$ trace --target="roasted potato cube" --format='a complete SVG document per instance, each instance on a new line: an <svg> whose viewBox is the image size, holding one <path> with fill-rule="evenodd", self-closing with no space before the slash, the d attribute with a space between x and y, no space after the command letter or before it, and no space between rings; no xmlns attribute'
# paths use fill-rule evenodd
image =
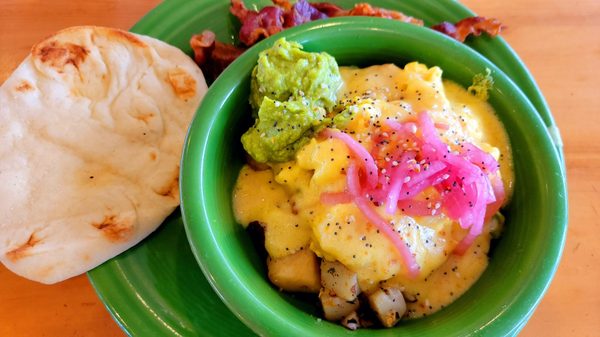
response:
<svg viewBox="0 0 600 337"><path fill-rule="evenodd" d="M359 308L359 302L358 298L353 301L347 301L341 298L336 296L332 296L326 291L322 291L318 294L323 308L325 318L330 321L336 321L340 320Z"/></svg>
<svg viewBox="0 0 600 337"><path fill-rule="evenodd" d="M320 289L320 277L318 260L315 254L310 249L303 249L293 254L275 259L269 257L267 260L268 276L271 282L283 290L291 292L302 292L317 293Z"/></svg>
<svg viewBox="0 0 600 337"><path fill-rule="evenodd" d="M339 297L347 301L354 301L360 292L360 289L358 283L357 274L353 272L337 261L333 262L322 260L320 270L321 268L321 284L325 290L329 292L329 295Z"/></svg>
<svg viewBox="0 0 600 337"><path fill-rule="evenodd" d="M371 307L377 315L381 323L386 327L392 327L399 321L406 311L406 304L401 291L394 287L384 287L386 288L381 288L368 296L369 302Z"/></svg>

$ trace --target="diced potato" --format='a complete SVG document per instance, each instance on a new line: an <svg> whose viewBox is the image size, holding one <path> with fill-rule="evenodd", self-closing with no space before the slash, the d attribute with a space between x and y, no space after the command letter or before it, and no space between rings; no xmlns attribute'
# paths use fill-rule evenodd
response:
<svg viewBox="0 0 600 337"><path fill-rule="evenodd" d="M318 260L315 254L310 250L305 248L293 254L278 258L267 258L268 276L272 283L279 287L282 290L293 292L302 292L317 293L320 289L320 277Z"/></svg>
<svg viewBox="0 0 600 337"><path fill-rule="evenodd" d="M370 305L377 315L381 323L386 327L392 327L399 321L406 311L406 304L401 291L394 287L387 287L385 288L381 288L368 296Z"/></svg>
<svg viewBox="0 0 600 337"><path fill-rule="evenodd" d="M353 272L337 261L333 262L322 260L320 270L321 268L321 284L326 292L327 290L331 296L336 296L347 301L353 301L360 292L360 287L359 289L357 274Z"/></svg>
<svg viewBox="0 0 600 337"><path fill-rule="evenodd" d="M342 319L340 323L342 325L350 330L355 330L361 327L360 322L360 320L356 311L354 311Z"/></svg>
<svg viewBox="0 0 600 337"><path fill-rule="evenodd" d="M359 308L359 302L358 298L353 301L347 301L339 297L329 295L329 293L325 291L320 291L319 296L323 309L325 318L330 321L336 321L340 320Z"/></svg>

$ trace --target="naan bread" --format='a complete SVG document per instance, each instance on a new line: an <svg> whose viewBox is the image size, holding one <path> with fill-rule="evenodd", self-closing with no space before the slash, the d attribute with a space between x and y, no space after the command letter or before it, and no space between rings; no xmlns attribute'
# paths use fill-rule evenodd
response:
<svg viewBox="0 0 600 337"><path fill-rule="evenodd" d="M47 284L54 283L85 272L131 247L155 230L179 204L178 180L180 156L187 128L207 88L203 75L191 59L178 49L155 39L109 28L95 27L74 27L59 32L33 47L31 53L0 88L0 260L9 269L27 278Z"/></svg>

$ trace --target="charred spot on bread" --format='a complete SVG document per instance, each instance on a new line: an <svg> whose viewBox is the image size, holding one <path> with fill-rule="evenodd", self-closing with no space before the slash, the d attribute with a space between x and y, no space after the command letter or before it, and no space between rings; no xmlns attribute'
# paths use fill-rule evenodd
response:
<svg viewBox="0 0 600 337"><path fill-rule="evenodd" d="M130 219L120 219L115 215L104 216L106 217L99 223L94 223L91 225L101 231L104 236L110 241L117 242L122 241L126 241L130 237L133 232L133 227L132 223Z"/></svg>
<svg viewBox="0 0 600 337"><path fill-rule="evenodd" d="M148 124L151 119L155 117L156 116L152 113L148 113L150 114L141 114L134 116L134 118L147 124Z"/></svg>
<svg viewBox="0 0 600 337"><path fill-rule="evenodd" d="M184 100L190 99L196 95L196 80L188 73L184 70L180 68L176 68L168 72L167 80L173 89L177 97Z"/></svg>
<svg viewBox="0 0 600 337"><path fill-rule="evenodd" d="M34 88L28 81L24 80L23 79L15 88L16 91L19 92L25 92L33 90Z"/></svg>
<svg viewBox="0 0 600 337"><path fill-rule="evenodd" d="M63 43L53 40L55 41L45 41L37 45L33 49L32 54L34 58L38 58L41 62L47 64L51 67L55 68L58 72L63 72L66 66L70 64L79 70L79 65L83 63L90 51L83 46L72 43Z"/></svg>
<svg viewBox="0 0 600 337"><path fill-rule="evenodd" d="M108 29L109 34L111 34L119 38L121 38L127 41L136 46L144 48L148 47L143 41L133 34L132 34L128 32L117 29Z"/></svg>
<svg viewBox="0 0 600 337"><path fill-rule="evenodd" d="M175 177L171 182L171 183L161 190L157 192L159 195L172 198L174 199L178 198L178 197L178 196L179 176Z"/></svg>
<svg viewBox="0 0 600 337"><path fill-rule="evenodd" d="M9 251L5 254L7 258L14 262L15 262L29 255L29 250L42 240L36 237L35 233L31 233L27 241L18 247L14 249Z"/></svg>

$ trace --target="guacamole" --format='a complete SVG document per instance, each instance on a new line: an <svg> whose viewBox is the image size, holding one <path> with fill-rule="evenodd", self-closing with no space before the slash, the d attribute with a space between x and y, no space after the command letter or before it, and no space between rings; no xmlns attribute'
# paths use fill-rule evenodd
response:
<svg viewBox="0 0 600 337"><path fill-rule="evenodd" d="M488 95L489 91L493 88L494 83L494 79L491 75L491 70L488 68L486 68L486 74L481 73L474 75L472 85L467 88L467 91L480 99L484 101L488 99Z"/></svg>
<svg viewBox="0 0 600 337"><path fill-rule="evenodd" d="M255 123L242 137L242 142L246 151L258 162L280 162L292 159L297 150L310 139L323 122L326 112L332 109L336 102L337 92L342 83L338 66L334 58L326 53L314 53L302 51L302 45L282 39L276 41L273 47L260 53L258 63L252 71L250 103L253 109Z"/></svg>
<svg viewBox="0 0 600 337"><path fill-rule="evenodd" d="M291 101L281 102L264 97L254 126L247 131L242 137L242 142L247 152L258 162L281 162L289 160L312 136L312 130L320 125L325 115L325 110L321 108L310 109L300 101Z"/></svg>

